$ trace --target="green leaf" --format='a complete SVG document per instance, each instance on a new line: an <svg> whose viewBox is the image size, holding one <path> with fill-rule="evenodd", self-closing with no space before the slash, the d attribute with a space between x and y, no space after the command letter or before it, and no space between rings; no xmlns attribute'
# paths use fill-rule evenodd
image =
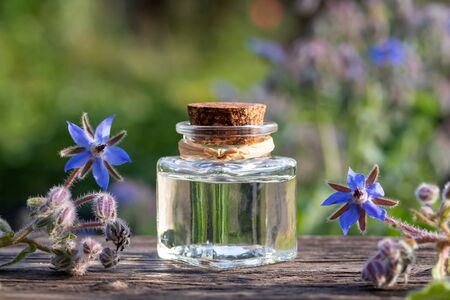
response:
<svg viewBox="0 0 450 300"><path fill-rule="evenodd" d="M34 244L30 244L20 252L14 259L10 261L0 265L0 268L7 266L12 265L19 262L25 258L30 254L35 252L36 251L36 247Z"/></svg>
<svg viewBox="0 0 450 300"><path fill-rule="evenodd" d="M1 218L0 219L0 232L6 233L13 232L8 222L5 220Z"/></svg>
<svg viewBox="0 0 450 300"><path fill-rule="evenodd" d="M76 235L72 233L68 233L68 234L61 238L61 240L65 240L70 239L68 240L76 239L77 237Z"/></svg>
<svg viewBox="0 0 450 300"><path fill-rule="evenodd" d="M406 299L409 300L445 300L450 299L450 283L446 281L434 281L421 290L414 292L410 293Z"/></svg>
<svg viewBox="0 0 450 300"><path fill-rule="evenodd" d="M46 198L42 197L33 197L28 199L27 200L27 206L31 208L35 208L41 206L46 200Z"/></svg>

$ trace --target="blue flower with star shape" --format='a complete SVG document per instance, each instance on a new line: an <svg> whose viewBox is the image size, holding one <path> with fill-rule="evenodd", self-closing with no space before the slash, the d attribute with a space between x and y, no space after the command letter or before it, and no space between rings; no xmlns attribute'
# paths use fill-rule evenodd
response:
<svg viewBox="0 0 450 300"><path fill-rule="evenodd" d="M109 183L109 175L120 181L123 179L114 166L116 166L131 162L129 155L121 148L116 145L126 136L126 131L123 130L114 136L110 137L111 124L116 116L112 115L103 120L94 131L91 126L88 117L85 112L82 117L82 128L71 122L67 121L69 132L76 145L62 150L59 154L63 157L71 157L65 166L64 171L74 170L79 178L83 178L92 170L93 175L96 182L103 190L107 190Z"/></svg>
<svg viewBox="0 0 450 300"><path fill-rule="evenodd" d="M386 198L384 198L384 191L382 187L377 181L379 170L378 166L375 165L367 178L362 174L356 173L349 167L347 178L347 186L342 185L335 183L328 183L336 192L329 196L321 205L326 206L337 204L344 204L328 218L331 220L339 219L340 225L343 231L344 235L347 235L349 228L357 222L362 233L366 231L367 216L384 221L386 216L386 210L378 206L392 207L397 205L398 201Z"/></svg>

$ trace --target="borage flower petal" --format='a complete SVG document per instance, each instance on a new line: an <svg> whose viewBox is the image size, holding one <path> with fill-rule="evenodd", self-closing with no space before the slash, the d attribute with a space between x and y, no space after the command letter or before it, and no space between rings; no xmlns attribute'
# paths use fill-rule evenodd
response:
<svg viewBox="0 0 450 300"><path fill-rule="evenodd" d="M101 143L106 143L108 140L110 136L110 131L112 124L113 119L114 121L115 115L111 115L100 123L97 127L95 131L95 138L96 142Z"/></svg>
<svg viewBox="0 0 450 300"><path fill-rule="evenodd" d="M347 183L349 187L353 190L357 189L358 188L362 189L364 186L366 179L364 175L362 174L355 173L351 168L349 168L347 178Z"/></svg>
<svg viewBox="0 0 450 300"><path fill-rule="evenodd" d="M381 185L377 182L375 182L367 187L366 189L368 194L371 198L375 198L382 197L385 195L384 191Z"/></svg>
<svg viewBox="0 0 450 300"><path fill-rule="evenodd" d="M362 204L362 208L366 211L367 215L373 218L376 218L382 220L380 221L384 221L387 212L386 211L386 210L379 207L369 200L367 200Z"/></svg>
<svg viewBox="0 0 450 300"><path fill-rule="evenodd" d="M339 219L340 225L343 231L345 237L346 234L347 235L349 228L358 221L359 218L361 213L361 208L357 205L353 204L348 208L346 212L345 211Z"/></svg>
<svg viewBox="0 0 450 300"><path fill-rule="evenodd" d="M121 165L125 163L131 163L131 160L127 153L121 148L117 146L110 146L105 149L104 159L107 161L112 165L116 166Z"/></svg>
<svg viewBox="0 0 450 300"><path fill-rule="evenodd" d="M64 168L65 173L66 172L69 170L76 168L80 168L84 166L90 159L91 158L91 154L89 150L88 152L87 150L75 155L69 159Z"/></svg>
<svg viewBox="0 0 450 300"><path fill-rule="evenodd" d="M339 192L335 192L326 199L321 205L321 206L325 206L344 203L349 202L352 200L352 196L351 193Z"/></svg>
<svg viewBox="0 0 450 300"><path fill-rule="evenodd" d="M96 158L94 162L92 172L93 170L93 175L98 185L104 190L106 190L109 184L109 174L107 169L102 159L100 158Z"/></svg>
<svg viewBox="0 0 450 300"><path fill-rule="evenodd" d="M77 145L85 147L89 147L92 142L93 142L91 138L87 135L83 129L76 125L68 121L67 120L68 128L69 132L72 138Z"/></svg>

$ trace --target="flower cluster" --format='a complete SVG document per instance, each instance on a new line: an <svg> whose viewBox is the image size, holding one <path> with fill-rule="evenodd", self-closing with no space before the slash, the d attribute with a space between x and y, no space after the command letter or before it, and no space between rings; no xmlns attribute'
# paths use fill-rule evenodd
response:
<svg viewBox="0 0 450 300"><path fill-rule="evenodd" d="M323 202L322 206L338 204L344 204L340 208L329 217L329 221L339 218L340 224L344 234L347 235L349 228L358 221L359 228L362 233L366 231L367 216L384 221L386 214L386 210L378 206L385 206L392 207L397 205L398 201L386 198L384 198L384 191L382 187L377 181L379 170L378 166L375 165L367 178L362 174L356 173L349 167L347 178L347 186L342 185L335 183L329 183L329 186L336 191Z"/></svg>
<svg viewBox="0 0 450 300"><path fill-rule="evenodd" d="M372 46L370 50L370 57L373 63L378 66L387 65L398 66L402 65L405 59L405 45L401 41L396 38L388 38L388 39L379 44Z"/></svg>
<svg viewBox="0 0 450 300"><path fill-rule="evenodd" d="M356 161L367 164L374 160L389 161L391 170L403 173L402 160L396 159L403 154L405 143L420 150L411 152L408 169L421 170L423 177L433 176L430 166L444 174L449 174L450 124L450 80L448 73L450 62L450 6L448 1L395 0L391 1L298 1L294 8L301 25L288 40L275 41L253 38L246 42L248 49L268 63L268 72L264 78L245 90L223 81L216 85L216 94L220 99L256 98L272 107L270 113L272 119L286 125L287 134L282 138L291 155L308 157L303 163L303 170L307 170L309 187L303 191L307 197L313 197L323 175L336 176L343 168L342 161ZM305 223L318 224L313 215L305 215ZM305 209L309 211L314 203L303 203ZM419 120L426 120L434 126L426 126ZM421 132L422 139L414 138L417 131ZM399 174L391 174L387 177L398 178ZM432 114L424 107L433 108ZM395 185L394 179L388 184Z"/></svg>
<svg viewBox="0 0 450 300"><path fill-rule="evenodd" d="M112 195L104 192L94 194L90 194L73 201L69 199L73 205L79 206L91 201L93 207L93 211L96 217L96 221L74 224L72 223L71 231L82 229L98 228L103 230L106 241L111 241L115 248L113 249L107 247L103 248L98 242L90 238L83 240L78 248L74 244L69 235L61 236L50 235L56 241L53 245L53 251L54 255L52 259L53 268L59 270L65 271L77 275L82 275L93 261L97 260L101 262L106 269L114 266L120 261L119 252L122 251L129 245L131 233L129 228L123 220L117 217L116 205L116 201ZM58 224L56 220L49 224ZM59 215L64 217L64 214Z"/></svg>
<svg viewBox="0 0 450 300"><path fill-rule="evenodd" d="M100 243L91 238L84 238L78 247L74 242L70 240L56 248L56 247L52 250L54 254L51 259L52 269L69 273L76 276L84 275L87 269L94 261L98 259L98 256L102 250L102 247Z"/></svg>
<svg viewBox="0 0 450 300"><path fill-rule="evenodd" d="M110 116L100 123L94 132L89 122L87 114L83 114L82 119L83 129L68 121L68 129L77 146L66 148L60 152L61 156L70 158L65 167L65 171L74 170L63 185L58 185L50 189L45 197L30 197L27 202L32 220L31 224L15 234L4 220L0 220L0 247L23 243L29 245L12 261L1 266L5 266L16 262L38 249L51 254L52 269L66 272L73 275L83 275L91 264L98 260L106 269L115 266L120 260L120 254L130 243L131 231L125 222L117 216L117 208L116 199L110 194L106 192L100 192L89 194L75 199L70 190L76 180L84 178L91 169L98 185L105 190L108 186L110 174L119 181L123 179L114 167L131 161L127 153L116 145L126 136L126 132L122 131L116 135L110 138L110 129L114 116ZM97 229L103 230L105 238L114 246L110 247L104 247L93 238L84 238L78 243L75 233L80 230ZM78 218L77 209L85 203L91 203L96 220L92 221L83 221ZM32 231L43 231L48 234L51 246L47 247L28 237Z"/></svg>
<svg viewBox="0 0 450 300"><path fill-rule="evenodd" d="M91 126L86 112L82 117L83 129L71 122L67 122L69 132L72 138L77 145L64 149L60 153L61 157L71 157L65 166L64 171L66 172L73 169L77 169L77 174L79 178L84 178L92 168L93 175L98 185L104 190L108 189L109 181L109 174L121 182L122 177L113 166L116 166L131 162L130 158L124 150L116 145L126 136L126 131L122 131L110 138L110 129L115 116L113 115L102 121L94 131Z"/></svg>
<svg viewBox="0 0 450 300"><path fill-rule="evenodd" d="M384 192L381 186L377 181L379 169L376 164L367 177L362 174L357 174L350 168L347 177L347 186L334 183L328 183L336 191L324 201L322 205L344 204L328 219L333 220L339 218L341 226L345 236L351 226L358 221L359 228L363 233L366 229L366 215L384 222L398 230L405 236L405 240L395 241L387 238L378 243L378 252L368 260L363 269L362 274L363 280L371 282L377 287L389 287L396 283L400 275L404 274L406 280L410 269L415 260L414 251L421 244L430 243L435 244L438 252L438 259L433 270L433 278L441 279L450 274L449 264L450 260L450 181L445 185L442 192L439 207L434 206L439 197L440 191L439 187L433 184L423 183L418 186L415 193L416 198L421 205L420 211L414 209L410 210L416 219L437 229L433 232L412 226L388 216L385 210L378 206L393 206L399 203L395 200L384 198Z"/></svg>
<svg viewBox="0 0 450 300"><path fill-rule="evenodd" d="M412 265L415 260L414 251L415 245L413 239L411 245L404 241L397 241L387 238L382 240L378 244L378 252L371 258L367 262L363 268L362 275L363 280L372 282L377 287L386 287L391 286L397 282L398 277L402 274L404 274L406 283L407 277Z"/></svg>

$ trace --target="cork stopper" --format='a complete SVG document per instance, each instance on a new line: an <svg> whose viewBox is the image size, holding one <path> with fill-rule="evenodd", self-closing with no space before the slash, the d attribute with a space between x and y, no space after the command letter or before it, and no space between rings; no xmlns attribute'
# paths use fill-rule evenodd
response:
<svg viewBox="0 0 450 300"><path fill-rule="evenodd" d="M264 125L264 117L266 109L266 105L257 103L221 102L207 102L203 103L190 103L187 108L189 116L190 125L205 126L230 126L230 131L226 131L220 136L214 135L214 133L208 134L208 132L204 132L204 136L196 136L193 140L197 143L222 146L225 145L250 145L263 141L267 137L255 136L239 136L237 129L232 129L236 126L253 125Z"/></svg>
<svg viewBox="0 0 450 300"><path fill-rule="evenodd" d="M262 125L264 122L264 116L266 109L266 105L257 103L222 102L207 102L203 103L190 103L187 108L191 125L210 126L232 126L255 125Z"/></svg>

